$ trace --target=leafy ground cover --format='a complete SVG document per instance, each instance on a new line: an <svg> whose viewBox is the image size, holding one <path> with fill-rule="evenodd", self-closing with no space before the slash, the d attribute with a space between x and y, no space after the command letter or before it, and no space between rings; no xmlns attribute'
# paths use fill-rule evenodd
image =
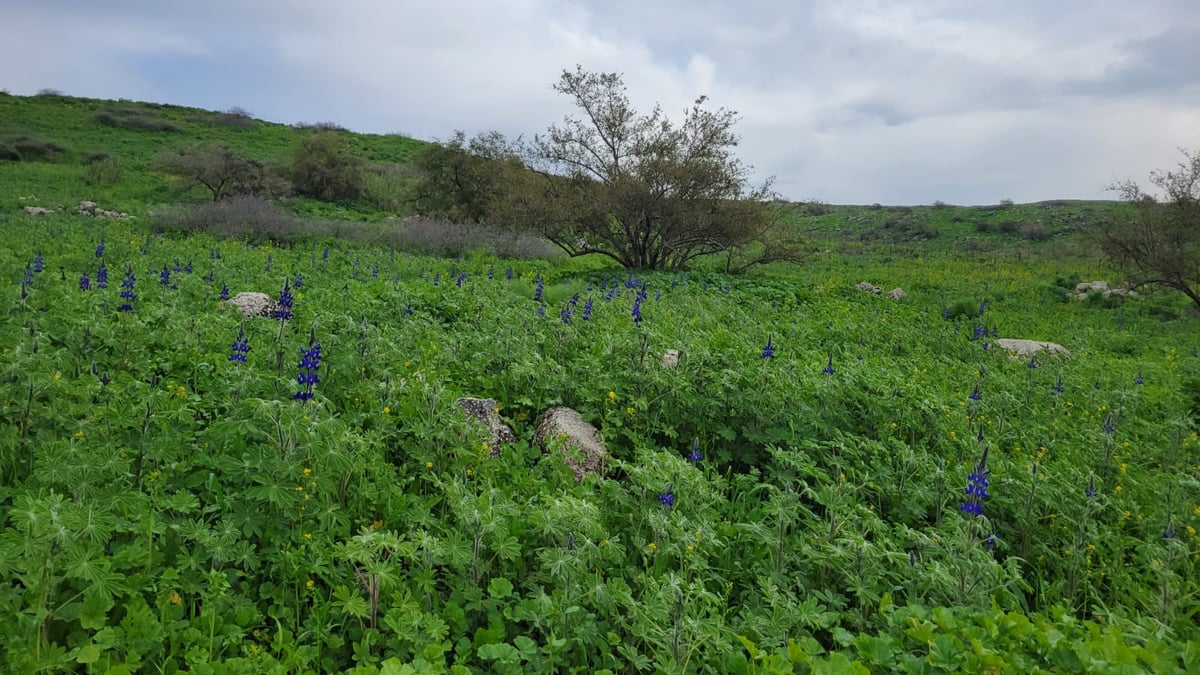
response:
<svg viewBox="0 0 1200 675"><path fill-rule="evenodd" d="M693 672L1190 671L1198 667L1196 527L1200 526L1200 362L1195 324L1171 297L1142 297L1115 307L1064 299L1064 279L1094 276L1086 263L962 255L818 254L801 269L741 278L702 273L642 276L570 262L510 262L483 255L441 260L331 240L278 247L156 235L133 223L59 215L8 218L0 264L0 522L3 670L114 672ZM543 409L570 404L598 426L614 458L607 473L577 482L562 460L531 445L533 421ZM493 460L482 435L451 404L461 395L492 396L521 439ZM288 286L292 318L242 320L220 297L248 289L278 294ZM1011 359L993 344L998 336L1056 340L1072 358ZM898 301L852 289L863 280L909 293ZM665 349L681 350L678 368L660 364Z"/></svg>

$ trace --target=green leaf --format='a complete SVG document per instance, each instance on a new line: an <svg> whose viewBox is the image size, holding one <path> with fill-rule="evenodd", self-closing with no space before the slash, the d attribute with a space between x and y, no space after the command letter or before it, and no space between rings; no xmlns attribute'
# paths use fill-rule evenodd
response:
<svg viewBox="0 0 1200 675"><path fill-rule="evenodd" d="M496 577L489 582L488 591L490 597L501 599L509 597L512 593L514 589L513 585L508 579L501 577Z"/></svg>
<svg viewBox="0 0 1200 675"><path fill-rule="evenodd" d="M101 657L101 650L96 644L89 644L80 648L76 656L76 663L85 664L90 664L96 662Z"/></svg>

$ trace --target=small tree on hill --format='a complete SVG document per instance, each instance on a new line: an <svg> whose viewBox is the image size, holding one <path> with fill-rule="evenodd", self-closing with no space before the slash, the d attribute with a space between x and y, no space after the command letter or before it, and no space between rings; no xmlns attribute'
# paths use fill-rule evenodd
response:
<svg viewBox="0 0 1200 675"><path fill-rule="evenodd" d="M1173 171L1155 171L1150 174L1150 182L1162 195L1145 193L1136 182L1130 180L1111 186L1130 205L1127 213L1101 226L1099 233L1101 248L1110 259L1129 270L1131 287L1158 285L1184 293L1200 310L1200 154L1184 150L1184 158Z"/></svg>
<svg viewBox="0 0 1200 675"><path fill-rule="evenodd" d="M596 253L610 257L626 267L646 269L677 269L704 255L727 254L731 271L760 262L799 259L799 250L774 221L769 181L757 187L749 185L750 168L732 154L739 139L732 129L738 118L734 110L705 108L706 97L699 97L678 125L666 118L658 105L647 114L640 114L633 108L620 75L590 73L577 66L575 71L564 71L553 89L571 98L579 112L535 138L526 161L548 179L540 195L526 195L565 204L568 208L542 208L543 214L551 218L540 223L538 232L572 256Z"/></svg>
<svg viewBox="0 0 1200 675"><path fill-rule="evenodd" d="M366 162L361 158L350 154L347 139L335 132L318 132L307 136L296 151L292 171L293 182L297 192L326 201L345 201L358 199L364 196L366 189Z"/></svg>
<svg viewBox="0 0 1200 675"><path fill-rule="evenodd" d="M212 201L219 201L227 197L238 195L271 196L286 192L286 182L274 174L265 164L238 155L226 145L221 143L202 143L186 148L167 150L160 154L154 164L156 169L178 177L183 181L183 189L188 190L197 185L202 185L211 193Z"/></svg>

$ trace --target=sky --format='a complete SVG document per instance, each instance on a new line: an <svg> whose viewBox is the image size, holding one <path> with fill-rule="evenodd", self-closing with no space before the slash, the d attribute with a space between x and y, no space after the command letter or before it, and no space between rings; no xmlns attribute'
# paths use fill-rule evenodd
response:
<svg viewBox="0 0 1200 675"><path fill-rule="evenodd" d="M496 130L510 136L533 136L573 112L570 101L551 88L565 69L620 73L636 108L649 112L657 103L676 122L699 95L708 95L709 105L738 111L739 159L753 166L755 182L774 176L774 189L784 198L842 204L991 204L1001 200L1114 199L1106 186L1178 164L1181 149L1200 150L1200 0L542 0L204 0L0 0L0 88L22 96L49 87L73 96L151 101L220 110L239 107L262 119L286 123L331 121L359 132L398 133L432 141Z"/></svg>

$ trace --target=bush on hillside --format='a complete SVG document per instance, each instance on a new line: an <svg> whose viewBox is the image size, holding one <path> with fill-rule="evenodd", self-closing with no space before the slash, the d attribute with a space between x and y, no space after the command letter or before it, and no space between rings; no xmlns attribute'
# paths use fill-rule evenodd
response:
<svg viewBox="0 0 1200 675"><path fill-rule="evenodd" d="M561 257L562 252L545 240L529 234L491 228L475 224L458 223L439 218L413 217L399 221L377 242L401 250L414 251L441 257L453 257L474 250L486 250L500 257L525 259Z"/></svg>
<svg viewBox="0 0 1200 675"><path fill-rule="evenodd" d="M243 195L219 201L196 204L166 206L151 213L151 221L156 230L192 233L199 232L222 238L243 239L256 242L271 240L282 242L291 241L316 234L313 230L313 222L299 218L272 202L257 196Z"/></svg>
<svg viewBox="0 0 1200 675"><path fill-rule="evenodd" d="M298 193L326 201L350 201L362 198L366 193L366 179L365 160L349 153L347 139L333 132L319 132L307 136L296 151L292 169L292 179Z"/></svg>
<svg viewBox="0 0 1200 675"><path fill-rule="evenodd" d="M123 176L125 165L119 158L109 156L105 153L97 153L88 156L82 163L81 172L81 178L86 185L113 185L119 182Z"/></svg>
<svg viewBox="0 0 1200 675"><path fill-rule="evenodd" d="M99 125L151 131L176 132L180 131L179 127L168 120L163 119L155 113L137 108L121 107L112 107L102 109L93 114L92 120Z"/></svg>
<svg viewBox="0 0 1200 675"><path fill-rule="evenodd" d="M58 159L68 151L66 147L31 132L20 129L6 129L0 131L0 160L15 161L44 161L51 162Z"/></svg>

